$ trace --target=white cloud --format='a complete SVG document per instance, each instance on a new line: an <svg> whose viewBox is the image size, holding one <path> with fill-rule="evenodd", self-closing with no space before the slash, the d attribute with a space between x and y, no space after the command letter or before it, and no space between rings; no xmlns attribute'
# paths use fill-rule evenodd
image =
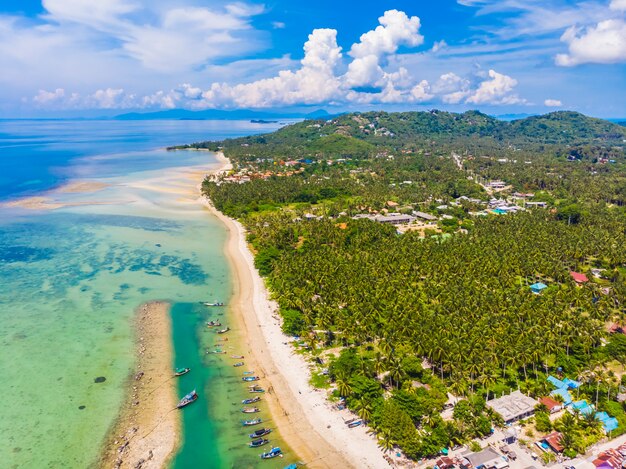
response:
<svg viewBox="0 0 626 469"><path fill-rule="evenodd" d="M544 101L544 105L547 107L560 107L562 106L562 102L560 100L554 99L547 99Z"/></svg>
<svg viewBox="0 0 626 469"><path fill-rule="evenodd" d="M619 19L611 19L600 22L595 26L585 28L571 27L562 35L561 40L568 44L569 54L558 54L555 58L556 64L562 66L574 66L585 63L595 63L606 64L626 62L626 21Z"/></svg>
<svg viewBox="0 0 626 469"><path fill-rule="evenodd" d="M626 0L612 0L610 4L610 8L613 10L620 11L626 11Z"/></svg>
<svg viewBox="0 0 626 469"><path fill-rule="evenodd" d="M494 105L505 104L521 104L525 102L512 92L518 83L514 78L497 72L493 70L489 70L488 74L490 78L482 82L476 90L466 99L466 103L475 104L490 104Z"/></svg>
<svg viewBox="0 0 626 469"><path fill-rule="evenodd" d="M435 53L439 52L440 50L444 49L449 46L448 45L445 40L439 40L441 41L436 41L433 45L431 49L432 52Z"/></svg>
<svg viewBox="0 0 626 469"><path fill-rule="evenodd" d="M430 100L435 96L430 92L431 88L429 82L425 80L423 80L414 86L411 90L411 96L415 102L424 102Z"/></svg>
<svg viewBox="0 0 626 469"><path fill-rule="evenodd" d="M432 91L437 95L441 97L442 101L447 104L458 104L470 94L470 81L451 72L441 75L432 87Z"/></svg>
<svg viewBox="0 0 626 469"><path fill-rule="evenodd" d="M276 29L284 29L286 26L285 22L275 21L271 23L273 28Z"/></svg>

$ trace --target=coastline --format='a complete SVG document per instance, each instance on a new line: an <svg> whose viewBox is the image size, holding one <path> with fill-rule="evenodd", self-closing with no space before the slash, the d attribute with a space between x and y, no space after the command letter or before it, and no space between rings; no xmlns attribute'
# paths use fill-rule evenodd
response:
<svg viewBox="0 0 626 469"><path fill-rule="evenodd" d="M119 416L108 435L97 466L102 469L119 468L163 468L169 459L175 454L180 434L180 417L175 408L177 401L175 383L172 372L173 368L173 348L171 333L170 304L163 302L150 302L139 307L136 313L134 324L136 351L136 363L134 373L129 379L124 401Z"/></svg>
<svg viewBox="0 0 626 469"><path fill-rule="evenodd" d="M270 392L265 395L273 420L285 441L309 467L329 468L338 467L381 468L388 465L374 437L363 427L348 429L344 422L353 416L347 411L339 412L328 402L323 391L315 390L309 383L309 366L304 357L296 353L288 338L282 332L276 304L271 301L263 280L254 266L254 259L247 245L244 227L238 222L222 214L206 198L202 197L198 200L225 225L228 235L225 252L232 269L234 294L230 304L234 319L238 321L247 336L246 358L260 373L261 377L269 381ZM229 160L219 152L218 159L223 165L222 171L231 167Z"/></svg>

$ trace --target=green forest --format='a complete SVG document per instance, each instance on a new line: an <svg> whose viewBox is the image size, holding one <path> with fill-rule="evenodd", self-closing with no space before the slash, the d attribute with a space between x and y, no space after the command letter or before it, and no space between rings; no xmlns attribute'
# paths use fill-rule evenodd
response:
<svg viewBox="0 0 626 469"><path fill-rule="evenodd" d="M576 113L561 112L505 123L475 111L458 114L434 111L423 113L378 113L349 114L326 121L307 121L284 128L272 134L218 142L204 142L177 148L221 149L234 165L233 174L248 174L247 183L227 182L224 176L204 180L203 191L221 211L244 222L257 267L280 307L285 334L298 337L299 346L322 364L313 382L331 392L331 399L341 399L376 431L383 449L397 448L410 458L434 457L443 449L489 435L493 427L502 425L501 418L485 405L485 399L518 389L536 398L550 394L547 375L567 375L583 382L578 394L618 419L620 426L611 436L626 432L626 411L616 400L626 359L626 335L608 333L609 324L624 324L626 292L626 128ZM576 455L603 436L596 420L568 414L552 423L540 407L527 434L561 430L567 455ZM429 229L401 232L395 226L353 217L359 214L388 213L390 205L398 213L427 212L438 219ZM508 199L518 192L528 193L526 201L545 202L547 208L523 210L505 215L477 216L491 199ZM449 419L441 417L450 392L459 399ZM501 180L508 186L500 193L489 190L486 181ZM585 273L590 280L582 285L575 282L570 272ZM548 287L535 295L528 286L540 282ZM285 160L293 161L286 175Z"/></svg>

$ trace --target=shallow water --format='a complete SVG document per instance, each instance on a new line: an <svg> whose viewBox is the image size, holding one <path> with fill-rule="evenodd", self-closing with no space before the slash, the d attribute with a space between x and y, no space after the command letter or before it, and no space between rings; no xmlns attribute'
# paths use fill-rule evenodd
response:
<svg viewBox="0 0 626 469"><path fill-rule="evenodd" d="M51 212L34 212L0 209L0 371L0 392L10 404L0 407L0 453L3 468L55 467L82 468L92 464L124 397L124 384L132 369L133 353L131 322L135 308L146 301L161 299L172 302L173 334L176 366L192 366L192 372L178 380L180 396L196 387L202 398L183 411L184 443L173 465L178 468L197 467L283 467L288 461L261 463L258 450L247 449L247 432L239 425L241 405L233 405L249 395L227 355L206 355L204 348L213 346L216 335L203 328L203 321L216 312L201 305L199 301L227 300L231 290L228 265L222 253L226 230L185 192L192 182L190 172L179 167L211 163L212 155L202 152L167 152L151 149L149 136L163 131L163 122L132 123L125 141L123 129L116 123L111 127L67 121L63 123L16 123L22 131L11 134L5 123L0 123L0 160L5 198L23 193L23 167L11 177L11 169L19 164L5 152L9 139L20 151L21 164L37 175L53 175L30 185L47 188L74 177L101 178L111 186L95 193L54 195L57 201L87 204ZM225 136L233 133L233 122L224 122L221 135L214 124L200 129L201 123L172 122L169 136L155 137L161 145ZM239 134L258 132L252 124L236 123ZM39 148L31 161L26 148ZM181 132L180 139L172 140L177 127Z"/></svg>

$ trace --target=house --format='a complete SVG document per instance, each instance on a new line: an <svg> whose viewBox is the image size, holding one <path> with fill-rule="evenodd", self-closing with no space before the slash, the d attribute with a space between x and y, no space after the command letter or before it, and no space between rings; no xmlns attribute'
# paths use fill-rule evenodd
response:
<svg viewBox="0 0 626 469"><path fill-rule="evenodd" d="M547 202L543 202L537 201L536 202L530 201L526 201L524 204L525 207L536 208L546 208L547 206Z"/></svg>
<svg viewBox="0 0 626 469"><path fill-rule="evenodd" d="M624 461L624 457L621 452L615 449L610 449L601 453L600 453L596 459L592 461L593 465L598 469L621 469Z"/></svg>
<svg viewBox="0 0 626 469"><path fill-rule="evenodd" d="M517 390L510 394L487 402L487 405L496 412L501 415L505 423L508 424L527 418L533 415L538 402L534 399L521 393L521 391Z"/></svg>
<svg viewBox="0 0 626 469"><path fill-rule="evenodd" d="M508 464L504 457L490 447L489 447L479 452L466 454L463 455L471 464L475 469L479 469L483 468L488 469L494 468L501 469L508 467Z"/></svg>
<svg viewBox="0 0 626 469"><path fill-rule="evenodd" d="M536 294L540 294L543 290L547 288L547 285L543 284L545 283L538 282L529 286L532 292Z"/></svg>
<svg viewBox="0 0 626 469"><path fill-rule="evenodd" d="M548 410L551 413L555 413L561 410L562 410L563 406L560 402L548 396L546 396L539 399L540 404L544 405Z"/></svg>
<svg viewBox="0 0 626 469"><path fill-rule="evenodd" d="M397 202L391 201L387 201L386 204L388 207L393 208L398 207L399 204Z"/></svg>
<svg viewBox="0 0 626 469"><path fill-rule="evenodd" d="M564 448L562 444L562 433L554 431L542 439L542 448L546 449L545 446L547 446L553 451L558 454L563 452Z"/></svg>
<svg viewBox="0 0 626 469"><path fill-rule="evenodd" d="M607 434L614 430L618 428L619 424L617 419L611 417L605 412L599 412L595 414L595 415L598 420L602 423L604 430Z"/></svg>
<svg viewBox="0 0 626 469"><path fill-rule="evenodd" d="M573 412L577 411L582 415L589 415L587 414L593 413L594 409L592 405L591 405L585 400L580 400L582 401L577 401L572 403L571 410Z"/></svg>
<svg viewBox="0 0 626 469"><path fill-rule="evenodd" d="M549 375L551 376L548 376L547 381L558 389L567 389L568 387L566 383L553 376Z"/></svg>
<svg viewBox="0 0 626 469"><path fill-rule="evenodd" d="M560 388L555 390L550 393L550 396L559 396L563 401L563 405L566 406L570 405L573 401L572 397L568 391L567 390L567 389Z"/></svg>
<svg viewBox="0 0 626 469"><path fill-rule="evenodd" d="M380 223L387 224L392 224L394 225L411 223L414 219L412 216L395 213L391 213L386 216L381 215L375 216L374 220Z"/></svg>
<svg viewBox="0 0 626 469"><path fill-rule="evenodd" d="M455 467L455 464L453 460L447 456L442 457L436 461L436 467L439 469L451 469Z"/></svg>
<svg viewBox="0 0 626 469"><path fill-rule="evenodd" d="M437 217L430 214L418 211L414 211L413 214L416 218L420 218L427 221L436 221Z"/></svg>
<svg viewBox="0 0 626 469"><path fill-rule="evenodd" d="M586 275L578 272L571 271L570 274L573 279L576 283L580 284L588 282L588 279Z"/></svg>

